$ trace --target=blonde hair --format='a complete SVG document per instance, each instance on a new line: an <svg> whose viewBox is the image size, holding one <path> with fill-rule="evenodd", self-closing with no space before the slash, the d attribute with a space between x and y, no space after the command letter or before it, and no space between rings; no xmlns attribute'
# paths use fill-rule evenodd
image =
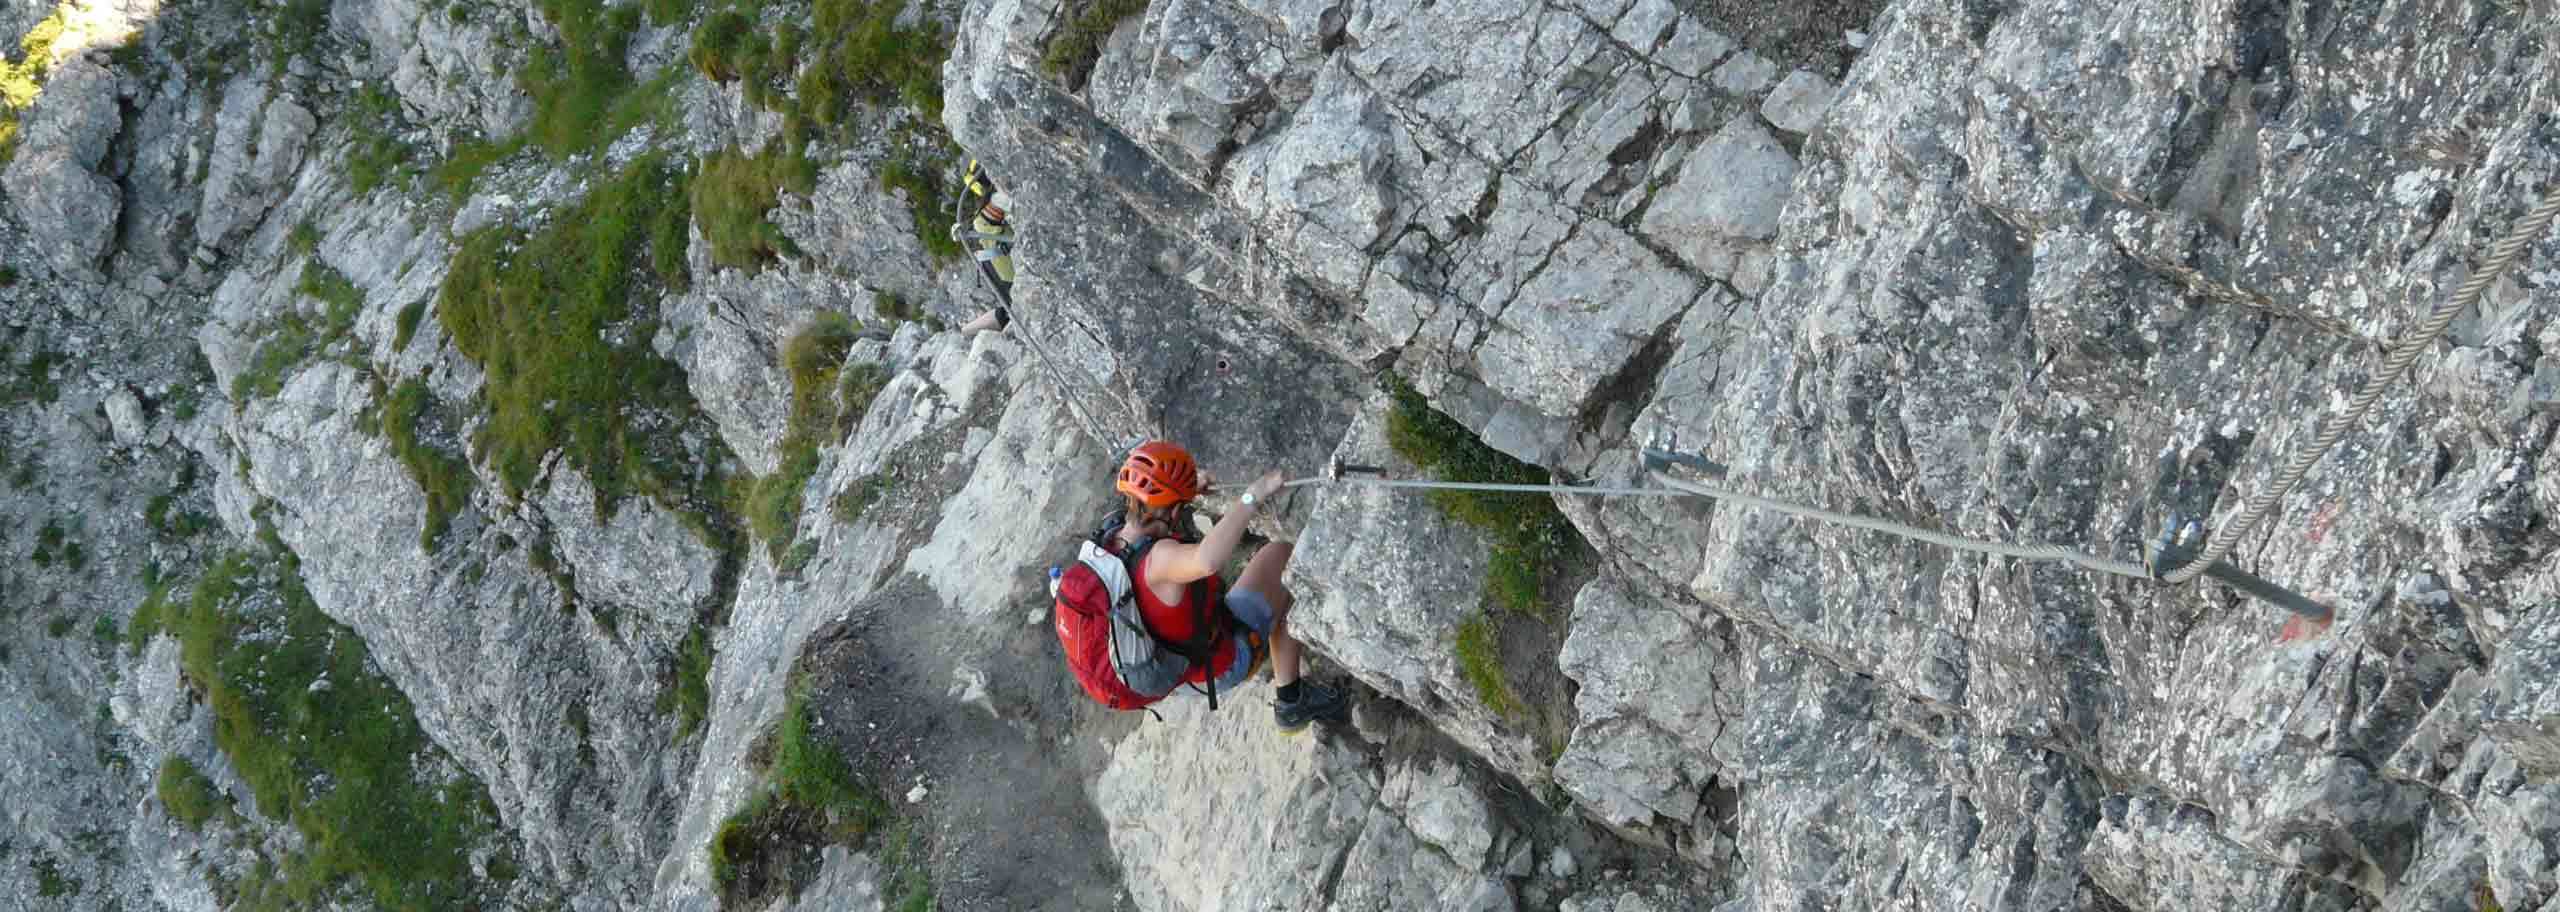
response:
<svg viewBox="0 0 2560 912"><path fill-rule="evenodd" d="M1131 527L1142 527L1151 521L1163 521L1177 536L1187 531L1179 527L1180 514L1188 503L1177 503L1160 508L1150 507L1133 495L1124 495L1124 523Z"/></svg>

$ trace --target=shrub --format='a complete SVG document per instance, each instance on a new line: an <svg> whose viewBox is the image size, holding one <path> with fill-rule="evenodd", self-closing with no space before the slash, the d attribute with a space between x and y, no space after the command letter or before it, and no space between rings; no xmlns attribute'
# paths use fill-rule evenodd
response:
<svg viewBox="0 0 2560 912"><path fill-rule="evenodd" d="M163 761L156 778L156 792L162 804L172 817L192 829L200 830L203 824L218 814L231 810L231 801L216 789L211 781L184 757L172 755Z"/></svg>

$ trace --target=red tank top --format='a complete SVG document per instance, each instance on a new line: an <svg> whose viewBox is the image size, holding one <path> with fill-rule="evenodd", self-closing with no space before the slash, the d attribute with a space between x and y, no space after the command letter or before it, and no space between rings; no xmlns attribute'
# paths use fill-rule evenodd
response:
<svg viewBox="0 0 2560 912"><path fill-rule="evenodd" d="M1181 602L1169 603L1160 600L1145 578L1145 565L1155 557L1152 548L1141 559L1135 584L1136 596L1143 619L1156 636L1174 643L1188 642L1195 632L1198 609L1191 603L1194 591L1200 591L1198 584L1185 584ZM1235 638L1231 635L1220 639L1214 649L1212 666L1222 676L1235 660ZM1206 669L1195 667L1184 676L1183 683L1198 684L1207 681ZM1213 573L1206 581L1206 591L1212 593L1224 592L1221 576Z"/></svg>

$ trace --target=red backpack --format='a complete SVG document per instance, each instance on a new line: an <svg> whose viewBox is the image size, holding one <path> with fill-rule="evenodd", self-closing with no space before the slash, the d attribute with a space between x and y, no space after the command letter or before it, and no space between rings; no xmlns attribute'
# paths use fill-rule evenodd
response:
<svg viewBox="0 0 2560 912"><path fill-rule="evenodd" d="M1146 623L1136 598L1140 561L1158 539L1142 539L1124 550L1116 548L1119 514L1115 513L1093 537L1081 543L1075 560L1062 568L1053 568L1054 624L1070 671L1093 700L1113 710L1142 710L1175 691L1195 668L1210 669L1220 639L1232 634L1231 618L1209 577L1194 582L1186 600L1199 612L1192 639L1180 643L1158 637ZM1215 674L1203 674L1211 710L1217 709Z"/></svg>

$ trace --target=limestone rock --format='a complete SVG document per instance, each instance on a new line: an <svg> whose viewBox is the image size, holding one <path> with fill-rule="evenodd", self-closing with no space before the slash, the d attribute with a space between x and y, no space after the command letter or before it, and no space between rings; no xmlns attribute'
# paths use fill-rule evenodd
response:
<svg viewBox="0 0 2560 912"><path fill-rule="evenodd" d="M1828 110L1837 89L1828 79L1813 71L1800 69L1792 72L1773 89L1762 103L1760 110L1763 117L1780 130L1800 134L1811 133Z"/></svg>
<svg viewBox="0 0 2560 912"><path fill-rule="evenodd" d="M111 141L122 130L119 77L84 55L66 60L51 72L33 108L24 115L14 156L0 173L0 188L6 188L16 218L35 236L45 264L64 275L96 278L98 262L110 247L123 199L117 184L98 173Z"/></svg>
<svg viewBox="0 0 2560 912"><path fill-rule="evenodd" d="M1744 255L1774 235L1798 167L1794 158L1750 115L1733 118L1689 156L1674 183L1658 194L1643 223L1643 231L1676 249L1684 259L1716 276L1733 277Z"/></svg>

